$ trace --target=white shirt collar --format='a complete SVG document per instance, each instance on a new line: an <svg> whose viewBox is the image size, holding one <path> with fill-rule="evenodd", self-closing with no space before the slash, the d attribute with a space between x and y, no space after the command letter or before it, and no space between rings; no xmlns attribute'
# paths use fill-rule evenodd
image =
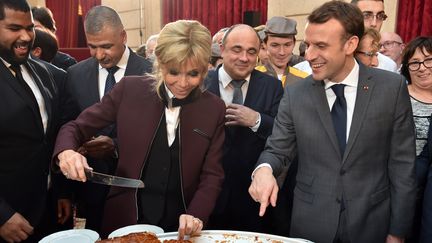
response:
<svg viewBox="0 0 432 243"><path fill-rule="evenodd" d="M127 65L130 54L130 51L128 47L126 46L125 45L125 49L122 55L122 56L119 61L119 62L115 65L121 69L125 70ZM99 70L104 68L99 64Z"/></svg>
<svg viewBox="0 0 432 243"><path fill-rule="evenodd" d="M230 76L225 70L223 64L219 69L218 73L219 77L219 79L222 83L223 84L223 88L226 88L233 79ZM250 74L245 78L246 82L249 82L250 80L251 74Z"/></svg>
<svg viewBox="0 0 432 243"><path fill-rule="evenodd" d="M343 81L339 83L334 82L327 79L324 80L325 85L325 89L329 89L332 86L336 84L344 84L348 86L355 87L359 86L358 85L359 73L359 64L358 64L356 59L354 59L354 66L351 71Z"/></svg>

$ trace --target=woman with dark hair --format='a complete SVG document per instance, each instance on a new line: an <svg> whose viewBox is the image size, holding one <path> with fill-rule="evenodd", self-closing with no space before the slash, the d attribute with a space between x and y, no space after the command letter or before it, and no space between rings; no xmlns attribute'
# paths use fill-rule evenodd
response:
<svg viewBox="0 0 432 243"><path fill-rule="evenodd" d="M431 166L432 152L432 135L430 129L430 116L432 112L432 37L418 37L411 41L406 47L403 54L401 72L408 80L408 88L411 99L416 130L416 143L417 149L416 170L419 188L419 192L418 207L416 211L415 230L414 236L420 235L420 242L432 242L432 170ZM420 225L421 220L421 228L416 225Z"/></svg>
<svg viewBox="0 0 432 243"><path fill-rule="evenodd" d="M405 76L408 82L408 89L411 99L412 106L415 124L416 126L416 153L418 156L426 142L429 123L429 118L432 112L432 36L427 37L418 37L411 41L406 47L403 54L402 63L401 74Z"/></svg>
<svg viewBox="0 0 432 243"><path fill-rule="evenodd" d="M86 181L84 168L90 169L84 156L76 152L81 145L106 126L116 122L118 139L119 157L116 175L143 180L145 184L144 189L135 189L116 187L111 188L106 200L101 233L103 237L119 227L140 223L158 225L166 231L179 231L179 237L199 233L212 211L221 188L223 173L221 162L224 135L225 105L222 100L201 88L207 69L211 51L211 37L208 29L196 21L179 20L168 24L161 31L155 51L156 58L155 77L145 76L133 76L124 78L96 104L83 111L77 119L63 126L58 136L54 155L62 172L67 178L79 181Z"/></svg>

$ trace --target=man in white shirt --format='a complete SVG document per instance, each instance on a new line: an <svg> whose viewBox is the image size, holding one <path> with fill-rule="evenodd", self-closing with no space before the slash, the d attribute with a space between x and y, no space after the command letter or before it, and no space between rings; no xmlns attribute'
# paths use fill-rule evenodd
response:
<svg viewBox="0 0 432 243"><path fill-rule="evenodd" d="M225 229L261 232L265 230L266 223L255 213L260 206L250 198L247 191L250 181L250 175L260 153L263 149L266 139L270 135L280 100L283 94L282 84L279 80L254 69L260 45L260 40L254 29L246 25L235 25L227 30L222 41L221 52L223 59L223 64L216 69L209 72L205 81L206 89L220 97L227 106L226 115L224 153L223 162L225 176L221 194L209 222L209 227L213 229Z"/></svg>
<svg viewBox="0 0 432 243"><path fill-rule="evenodd" d="M387 15L385 14L384 7L384 0L352 0L351 3L357 6L362 11L364 19L364 24L365 28L372 28L380 32L383 22L387 19ZM398 69L396 63L390 58L378 52L378 68L394 72L397 72Z"/></svg>
<svg viewBox="0 0 432 243"><path fill-rule="evenodd" d="M387 56L396 62L398 71L400 73L401 64L402 60L402 54L405 47L405 45L402 40L400 36L397 33L393 32L384 32L382 33L381 34L381 38L380 42L381 46L380 53L381 53L386 56Z"/></svg>

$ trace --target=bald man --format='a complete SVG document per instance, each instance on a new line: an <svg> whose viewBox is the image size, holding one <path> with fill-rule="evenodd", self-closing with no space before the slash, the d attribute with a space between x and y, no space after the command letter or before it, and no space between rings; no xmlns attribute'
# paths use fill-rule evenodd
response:
<svg viewBox="0 0 432 243"><path fill-rule="evenodd" d="M381 38L380 42L381 46L380 53L381 53L386 56L387 56L396 62L399 73L400 71L402 58L402 54L405 47L405 45L402 40L400 36L397 33L393 32L385 32L381 33Z"/></svg>

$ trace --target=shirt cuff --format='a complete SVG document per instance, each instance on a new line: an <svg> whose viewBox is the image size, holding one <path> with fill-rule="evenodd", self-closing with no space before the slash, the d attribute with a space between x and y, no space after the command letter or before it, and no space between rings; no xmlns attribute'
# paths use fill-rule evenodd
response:
<svg viewBox="0 0 432 243"><path fill-rule="evenodd" d="M254 126L252 127L249 128L254 132L257 132L259 128L261 121L261 116L259 112L258 115L258 119L256 121Z"/></svg>
<svg viewBox="0 0 432 243"><path fill-rule="evenodd" d="M259 165L254 169L253 173L252 171L251 180L253 180L255 173L259 168L266 167L270 168L272 171L272 168L270 164L268 163L263 163Z"/></svg>

